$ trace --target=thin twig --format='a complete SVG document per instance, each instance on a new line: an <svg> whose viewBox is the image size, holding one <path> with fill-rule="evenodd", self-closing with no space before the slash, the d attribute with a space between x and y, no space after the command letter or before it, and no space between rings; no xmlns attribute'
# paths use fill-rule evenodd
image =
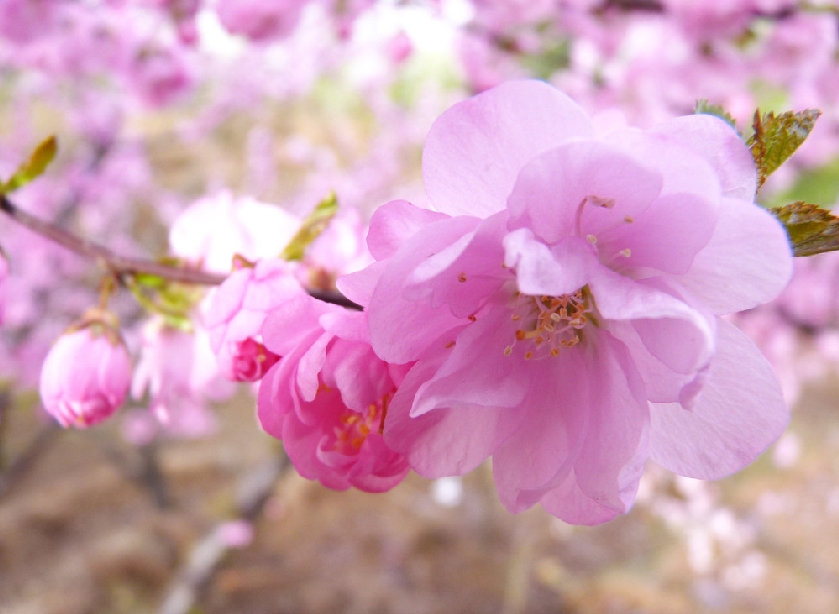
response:
<svg viewBox="0 0 839 614"><path fill-rule="evenodd" d="M212 286L221 284L228 275L205 271L200 269L170 266L152 260L122 256L101 245L73 234L56 225L32 215L15 204L5 194L0 194L0 210L13 220L41 236L81 256L95 261L98 265L114 275L120 277L144 274L151 275L174 282L187 284ZM310 295L319 300L356 310L363 308L336 291L310 290Z"/></svg>
<svg viewBox="0 0 839 614"><path fill-rule="evenodd" d="M187 561L172 583L157 614L188 614L195 605L202 591L211 580L223 558L231 548L224 539L220 529L221 525L217 525L206 535L195 544ZM254 521L262 511L272 492L278 479L291 466L283 452L279 456L258 466L251 472L243 477L239 484L240 490L237 519L249 522Z"/></svg>

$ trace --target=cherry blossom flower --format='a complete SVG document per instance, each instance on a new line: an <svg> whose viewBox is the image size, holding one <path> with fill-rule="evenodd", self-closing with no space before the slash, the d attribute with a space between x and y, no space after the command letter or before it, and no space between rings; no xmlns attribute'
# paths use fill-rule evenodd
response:
<svg viewBox="0 0 839 614"><path fill-rule="evenodd" d="M96 313L92 310L87 314L84 323L58 338L43 363L40 384L40 394L44 408L64 427L86 428L109 418L123 402L128 392L131 380L131 361L113 317L109 314Z"/></svg>
<svg viewBox="0 0 839 614"><path fill-rule="evenodd" d="M506 508L517 513L538 503L561 520L585 525L604 522L631 508L648 457L681 475L706 479L722 477L746 466L783 432L789 414L773 371L752 342L719 315L753 307L778 295L791 274L791 257L786 235L774 218L755 204L755 167L750 153L734 130L716 117L700 115L676 118L647 131L625 128L601 134L575 102L541 81L512 81L452 107L430 129L423 156L423 178L434 212L395 200L376 211L367 240L376 264L337 282L344 293L368 308L372 345L380 359L397 364L415 363L390 403L384 441L407 457L412 468L428 478L465 474L491 456L498 494Z"/></svg>
<svg viewBox="0 0 839 614"><path fill-rule="evenodd" d="M280 357L262 345L261 330L267 314L278 308L286 301L306 293L295 277L294 266L278 259L263 259L251 267L247 266L233 272L208 298L209 303L204 319L204 324L208 330L211 346L217 357L220 370L224 376L233 381L250 382L258 381Z"/></svg>
<svg viewBox="0 0 839 614"><path fill-rule="evenodd" d="M284 448L299 474L334 489L343 490L353 486L367 492L381 492L391 489L403 479L409 470L405 457L389 448L382 435L390 401L406 369L390 365L376 357L370 345L365 314L347 311L304 295L286 302L269 316L263 329L264 342L269 350L284 357L266 374L260 385L258 401L258 416L264 431L284 441Z"/></svg>

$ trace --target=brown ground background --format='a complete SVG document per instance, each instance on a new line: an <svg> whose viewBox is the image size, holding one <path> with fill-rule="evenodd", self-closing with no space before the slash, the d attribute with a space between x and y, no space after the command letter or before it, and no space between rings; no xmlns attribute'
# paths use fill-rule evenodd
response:
<svg viewBox="0 0 839 614"><path fill-rule="evenodd" d="M723 563L701 577L689 569L685 537L641 504L627 516L597 528L568 528L537 509L514 517L498 505L486 467L465 478L463 502L453 509L438 505L431 495L431 483L414 475L387 495L331 492L288 471L277 481L257 520L251 545L228 553L200 591L189 614L381 613L420 614L461 612L494 613L676 614L696 612L821 614L839 611L839 479L837 402L839 386L831 381L809 388L789 428L803 442L801 458L788 469L774 466L767 455L741 474L715 484L724 503L754 531L754 549L765 555L766 573L758 583L734 590L723 579ZM217 435L200 441L163 443L159 451L161 469L171 495L170 506L160 510L147 488L129 477L122 466L136 461L136 450L121 444L114 424L85 432L57 431L31 465L0 495L0 613L5 614L108 614L157 612L196 544L222 520L234 518L242 479L277 454L275 442L257 430L250 402L245 398L218 411L221 427ZM13 459L23 451L42 426L28 409L9 412L4 431L4 457ZM768 496L777 503L773 512L762 512ZM675 496L665 480L660 496Z"/></svg>

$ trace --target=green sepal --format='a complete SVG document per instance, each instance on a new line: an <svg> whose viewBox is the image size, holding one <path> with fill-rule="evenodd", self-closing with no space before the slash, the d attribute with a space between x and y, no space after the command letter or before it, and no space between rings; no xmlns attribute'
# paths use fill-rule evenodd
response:
<svg viewBox="0 0 839 614"><path fill-rule="evenodd" d="M44 172L47 167L54 159L57 153L57 140L55 136L50 136L38 145L27 160L21 164L7 182L0 182L0 193L7 194L22 187L38 177Z"/></svg>
<svg viewBox="0 0 839 614"><path fill-rule="evenodd" d="M281 253L280 257L287 261L300 261L304 258L306 249L326 229L338 210L337 195L332 191L328 196L321 201L303 222L300 228Z"/></svg>
<svg viewBox="0 0 839 614"><path fill-rule="evenodd" d="M800 112L787 111L776 116L773 111L762 115L759 110L755 112L753 124L753 134L747 139L746 144L750 149L758 169L758 189L764 184L767 178L789 158L806 139L813 129L821 111L814 109L808 109Z"/></svg>
<svg viewBox="0 0 839 614"><path fill-rule="evenodd" d="M714 116L724 121L737 131L736 123L734 119L722 106L711 103L706 99L698 99L694 109L694 114L705 114Z"/></svg>
<svg viewBox="0 0 839 614"><path fill-rule="evenodd" d="M792 247L794 256L811 256L821 253L839 250L839 219L828 210L804 201L799 201L774 209L770 210L785 227Z"/></svg>

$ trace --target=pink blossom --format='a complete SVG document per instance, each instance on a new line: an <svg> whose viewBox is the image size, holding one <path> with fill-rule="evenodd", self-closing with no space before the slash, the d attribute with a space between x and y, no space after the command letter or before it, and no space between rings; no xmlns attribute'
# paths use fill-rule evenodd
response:
<svg viewBox="0 0 839 614"><path fill-rule="evenodd" d="M372 345L380 359L397 364L416 362L390 403L385 442L406 455L412 468L429 478L464 474L491 456L499 497L515 513L538 504L566 522L595 525L630 509L648 457L682 475L707 479L722 477L746 466L782 433L789 416L777 380L755 345L741 332L716 316L752 307L779 294L791 274L791 256L785 233L773 217L755 204L755 167L748 149L728 125L712 116L682 116L647 131L625 128L597 135L585 113L562 93L539 81L512 81L452 107L432 125L423 154L423 178L434 212L397 200L379 209L372 220L367 242L377 264L338 281L343 292L368 307Z"/></svg>
<svg viewBox="0 0 839 614"><path fill-rule="evenodd" d="M40 394L44 408L64 427L86 428L109 418L124 401L129 389L131 378L131 361L124 343L117 330L110 321L95 319L84 323L82 328L63 334L53 345L43 364L40 382Z"/></svg>
<svg viewBox="0 0 839 614"><path fill-rule="evenodd" d="M207 270L224 273L231 271L233 255L239 254L250 260L277 256L300 227L300 220L280 207L260 202L248 197L236 198L227 190L217 194L200 199L187 208L172 224L169 239L173 254L200 263Z"/></svg>
<svg viewBox="0 0 839 614"><path fill-rule="evenodd" d="M217 356L219 367L223 375L233 381L257 382L280 357L262 345L261 330L267 314L280 307L285 301L306 293L295 277L294 266L278 259L260 260L254 267L245 267L233 272L210 296L204 323L208 330L212 350Z"/></svg>
<svg viewBox="0 0 839 614"><path fill-rule="evenodd" d="M294 29L299 21L304 2L300 0L273 0L269 3L262 0L220 0L217 9L218 16L223 26L231 33L243 35L254 41L270 41L288 36Z"/></svg>
<svg viewBox="0 0 839 614"><path fill-rule="evenodd" d="M375 356L370 345L365 314L347 311L303 295L285 303L268 317L262 332L269 350L283 357L266 375L259 387L258 416L264 431L284 441L284 448L301 476L318 481L330 488L344 490L352 486L368 492L381 492L391 489L403 479L409 469L404 457L387 446L381 433L385 427L388 407L397 386L404 376L405 369L388 364Z"/></svg>
<svg viewBox="0 0 839 614"><path fill-rule="evenodd" d="M9 271L9 265L4 253L0 249L0 325L2 325L5 319L6 291L6 281Z"/></svg>
<svg viewBox="0 0 839 614"><path fill-rule="evenodd" d="M198 327L191 334L168 326L158 317L145 322L140 331L140 356L133 378L131 390L133 398L140 400L147 396L149 412L139 412L127 418L124 430L127 439L138 445L147 443L161 433L182 437L200 437L212 432L215 426L214 418L208 407L209 401L218 401L228 398L234 391L233 385L221 377L205 329Z"/></svg>

